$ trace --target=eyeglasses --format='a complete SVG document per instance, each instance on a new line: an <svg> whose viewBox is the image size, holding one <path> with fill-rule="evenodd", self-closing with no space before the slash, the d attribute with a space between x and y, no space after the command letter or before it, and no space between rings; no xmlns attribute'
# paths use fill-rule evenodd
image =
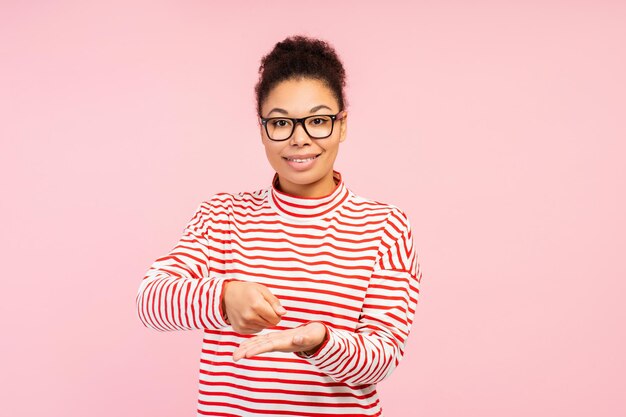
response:
<svg viewBox="0 0 626 417"><path fill-rule="evenodd" d="M301 123L305 131L311 138L320 139L329 137L333 131L335 121L345 118L345 113L343 110L334 115L314 115L301 118L276 117L266 118L260 118L262 124L264 125L268 138L274 141L283 141L289 139L292 135L297 124Z"/></svg>

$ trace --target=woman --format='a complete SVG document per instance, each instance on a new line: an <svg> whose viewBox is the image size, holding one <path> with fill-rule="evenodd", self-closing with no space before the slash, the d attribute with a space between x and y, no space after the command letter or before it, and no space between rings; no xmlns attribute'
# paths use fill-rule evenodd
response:
<svg viewBox="0 0 626 417"><path fill-rule="evenodd" d="M146 326L162 331L204 329L200 369L198 415L225 416L312 416L331 415L354 416L382 416L375 384L389 376L401 360L414 316L421 274L408 217L396 206L358 196L347 187L340 172L333 168L340 144L346 139L347 115L344 95L345 71L333 48L324 41L295 35L280 42L262 60L256 92L260 134L268 160L275 172L268 188L236 193L217 193L199 205L177 245L167 255L157 259L143 277L137 296L138 315Z"/></svg>

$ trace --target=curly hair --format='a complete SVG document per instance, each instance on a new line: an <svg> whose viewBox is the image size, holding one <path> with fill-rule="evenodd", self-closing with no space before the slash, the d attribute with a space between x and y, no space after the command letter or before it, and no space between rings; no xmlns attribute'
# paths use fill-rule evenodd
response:
<svg viewBox="0 0 626 417"><path fill-rule="evenodd" d="M282 81L301 78L309 78L321 81L331 90L339 105L339 109L343 110L347 104L344 91L346 83L346 73L342 62L332 46L326 41L302 35L293 35L275 44L274 48L262 58L259 70L259 79L255 87L257 114L261 117L261 106L273 87Z"/></svg>

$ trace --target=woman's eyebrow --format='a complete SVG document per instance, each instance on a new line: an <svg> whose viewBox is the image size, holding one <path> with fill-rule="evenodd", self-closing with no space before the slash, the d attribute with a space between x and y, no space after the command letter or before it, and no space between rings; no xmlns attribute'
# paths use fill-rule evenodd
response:
<svg viewBox="0 0 626 417"><path fill-rule="evenodd" d="M332 109L331 108L327 106L322 104L314 107L310 110L310 113L313 113L323 108L325 108L332 111ZM268 117L272 112L278 112L287 115L288 113L287 111L281 108L274 108L268 113Z"/></svg>

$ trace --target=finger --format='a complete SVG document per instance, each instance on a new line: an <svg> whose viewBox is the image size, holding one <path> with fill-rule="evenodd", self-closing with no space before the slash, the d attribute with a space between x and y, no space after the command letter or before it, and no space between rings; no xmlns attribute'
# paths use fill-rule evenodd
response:
<svg viewBox="0 0 626 417"><path fill-rule="evenodd" d="M253 340L255 341L250 341L240 345L240 348L245 351L246 351L259 346L267 343L271 341L267 338L261 338L257 339Z"/></svg>
<svg viewBox="0 0 626 417"><path fill-rule="evenodd" d="M259 298L253 307L253 311L257 316L251 319L250 323L263 328L272 327L279 323L282 318L276 313L272 307L266 299L262 291Z"/></svg>
<svg viewBox="0 0 626 417"><path fill-rule="evenodd" d="M267 302L262 302L264 303L255 310L258 315L258 321L259 325L263 325L263 327L272 327L276 325L280 322L281 318L280 316L276 314L274 310Z"/></svg>
<svg viewBox="0 0 626 417"><path fill-rule="evenodd" d="M246 341L239 346L233 354L233 359L236 361L244 357L248 358L256 354L267 352L273 350L273 342L267 338L255 338L255 340Z"/></svg>
<svg viewBox="0 0 626 417"><path fill-rule="evenodd" d="M292 345L291 334L293 333L289 330L285 330L261 335L251 338L241 343L238 349L233 354L233 358L235 361L245 357L250 357L254 355L271 351L290 348Z"/></svg>
<svg viewBox="0 0 626 417"><path fill-rule="evenodd" d="M261 293L262 293L265 299L271 306L275 314L283 316L286 312L285 308L281 304L279 299L275 295L271 293L267 287L263 286L261 289Z"/></svg>
<svg viewBox="0 0 626 417"><path fill-rule="evenodd" d="M252 356L282 349L285 347L290 345L289 340L284 338L274 337L260 339L245 348L242 357L250 358Z"/></svg>
<svg viewBox="0 0 626 417"><path fill-rule="evenodd" d="M243 316L238 320L242 321L244 325L240 327L241 331L245 331L245 334L252 334L257 333L268 327L273 327L274 323L266 320L260 313L263 308L271 310L267 305L267 303L262 299L258 306L250 307L251 311L244 316ZM248 315L254 317L247 317ZM278 321L278 318L275 319Z"/></svg>
<svg viewBox="0 0 626 417"><path fill-rule="evenodd" d="M276 340L266 340L262 342L254 345L246 349L245 356L247 358L260 354L270 352L276 350Z"/></svg>
<svg viewBox="0 0 626 417"><path fill-rule="evenodd" d="M267 340L268 334L262 334L264 335L260 335L253 337L249 338L243 342L238 346L243 347L247 347L254 344L259 342L259 340L263 338Z"/></svg>

